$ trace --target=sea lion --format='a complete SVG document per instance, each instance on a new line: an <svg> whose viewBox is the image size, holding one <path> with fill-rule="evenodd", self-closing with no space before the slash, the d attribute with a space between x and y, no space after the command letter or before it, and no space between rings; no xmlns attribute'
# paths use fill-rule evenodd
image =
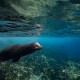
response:
<svg viewBox="0 0 80 80"><path fill-rule="evenodd" d="M37 50L41 50L42 48L42 46L37 42L33 42L33 43L23 45L25 44L22 45L20 44L13 45L6 48L0 51L0 61L6 61L12 59L13 62L17 62L21 57L32 53L36 51Z"/></svg>

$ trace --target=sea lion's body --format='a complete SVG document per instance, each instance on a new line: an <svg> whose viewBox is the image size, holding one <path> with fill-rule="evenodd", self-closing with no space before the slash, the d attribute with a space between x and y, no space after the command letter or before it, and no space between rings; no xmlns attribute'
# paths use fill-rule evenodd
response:
<svg viewBox="0 0 80 80"><path fill-rule="evenodd" d="M18 61L21 57L32 53L36 51L37 50L41 49L42 47L38 42L34 42L34 43L27 44L25 45L21 45L19 44L13 45L4 49L1 51L0 52L0 61L4 61L8 60L13 59L13 63L14 62ZM37 47L36 48L36 46L37 46Z"/></svg>

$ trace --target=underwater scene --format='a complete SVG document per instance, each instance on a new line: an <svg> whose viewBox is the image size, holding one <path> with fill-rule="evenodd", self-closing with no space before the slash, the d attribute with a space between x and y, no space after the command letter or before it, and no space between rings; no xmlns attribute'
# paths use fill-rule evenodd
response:
<svg viewBox="0 0 80 80"><path fill-rule="evenodd" d="M0 3L0 80L80 80L80 0L7 0L1 0Z"/></svg>

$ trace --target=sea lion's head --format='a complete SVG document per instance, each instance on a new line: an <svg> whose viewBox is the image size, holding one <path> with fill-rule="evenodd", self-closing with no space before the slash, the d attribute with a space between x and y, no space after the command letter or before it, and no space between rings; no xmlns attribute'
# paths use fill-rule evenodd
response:
<svg viewBox="0 0 80 80"><path fill-rule="evenodd" d="M44 47L42 46L38 43L38 42L34 42L30 44L30 47L35 50L40 50Z"/></svg>

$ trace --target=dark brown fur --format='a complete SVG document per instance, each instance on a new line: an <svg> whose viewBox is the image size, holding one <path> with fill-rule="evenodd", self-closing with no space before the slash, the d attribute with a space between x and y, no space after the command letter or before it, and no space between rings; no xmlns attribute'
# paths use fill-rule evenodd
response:
<svg viewBox="0 0 80 80"><path fill-rule="evenodd" d="M13 63L14 62L18 61L21 57L32 53L36 51L37 50L39 50L43 47L41 45L37 45L40 43L37 44L37 42L35 42L28 44L24 45L20 45L20 44L13 45L4 49L1 51L0 52L0 61L4 61L8 60L13 59Z"/></svg>

